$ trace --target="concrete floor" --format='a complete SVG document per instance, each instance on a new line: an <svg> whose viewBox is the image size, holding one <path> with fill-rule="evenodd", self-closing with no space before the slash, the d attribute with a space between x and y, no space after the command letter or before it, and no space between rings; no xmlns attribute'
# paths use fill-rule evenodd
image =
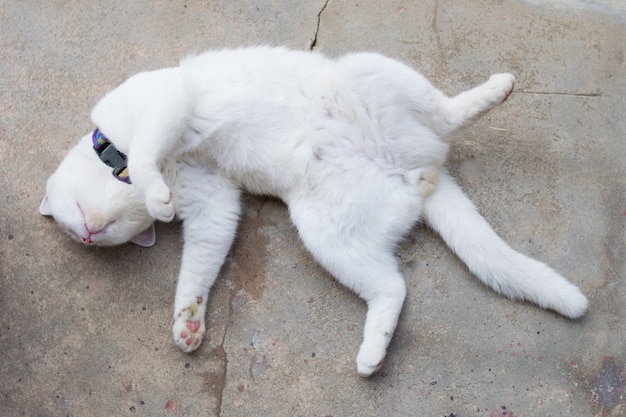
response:
<svg viewBox="0 0 626 417"><path fill-rule="evenodd" d="M175 1L0 1L0 187L0 416L475 416L626 416L626 250L626 63L626 4L622 0L502 1L441 0L429 1L373 0ZM495 72L512 71L519 80L509 101L469 130L453 146L448 166L493 226L513 247L548 263L580 286L591 300L590 313L574 322L529 305L507 301L481 286L432 231L417 225L397 252L410 292L384 368L370 380L357 377L354 366L366 308L360 300L325 273L303 249L280 201L248 197L239 235L211 297L207 316L208 336L201 348L191 355L181 353L171 340L173 297L181 247L180 224L158 225L158 244L149 250L131 246L108 249L82 247L65 236L51 220L37 215L46 179L79 136L92 129L88 112L101 96L135 72L176 64L180 56L210 48L261 43L317 50L333 55L356 50L377 50L413 65L450 95L473 86Z"/></svg>

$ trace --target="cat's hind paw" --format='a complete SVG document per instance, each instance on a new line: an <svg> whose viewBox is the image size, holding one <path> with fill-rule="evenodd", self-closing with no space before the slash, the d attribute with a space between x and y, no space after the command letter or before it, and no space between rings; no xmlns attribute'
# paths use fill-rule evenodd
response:
<svg viewBox="0 0 626 417"><path fill-rule="evenodd" d="M381 368L386 354L386 348L380 344L376 345L363 343L359 351L356 362L357 362L357 372L362 377L369 377Z"/></svg>
<svg viewBox="0 0 626 417"><path fill-rule="evenodd" d="M488 93L488 101L493 105L497 105L503 103L513 92L515 81L515 77L509 73L504 73L500 74L493 74L483 86Z"/></svg>
<svg viewBox="0 0 626 417"><path fill-rule="evenodd" d="M196 303L192 303L175 315L175 321L172 329L174 341L182 351L188 353L197 349L204 339L206 331L203 314Z"/></svg>
<svg viewBox="0 0 626 417"><path fill-rule="evenodd" d="M145 201L149 214L155 219L164 222L168 222L172 221L175 215L175 208L173 199L173 195L169 188L164 184L160 184L151 188L150 188L146 194Z"/></svg>

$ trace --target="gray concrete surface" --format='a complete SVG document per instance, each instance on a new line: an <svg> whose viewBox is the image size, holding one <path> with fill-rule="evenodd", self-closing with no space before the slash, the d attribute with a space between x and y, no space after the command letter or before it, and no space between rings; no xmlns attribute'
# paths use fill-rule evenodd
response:
<svg viewBox="0 0 626 417"><path fill-rule="evenodd" d="M0 1L0 187L0 416L505 416L626 416L626 289L625 276L626 170L626 4L619 0L499 1L442 0L432 1L325 0L225 1L53 1ZM491 72L513 71L518 79L517 90L507 102L457 140L448 165L493 227L517 249L547 262L582 287L592 304L585 318L573 322L527 304L509 302L482 287L432 232L418 225L397 252L410 292L386 362L379 375L363 380L356 375L354 362L366 309L358 298L332 280L303 249L280 201L248 197L239 236L208 303L208 337L196 354L181 354L170 339L172 305L181 247L180 224L158 225L158 245L150 250L129 246L107 249L82 247L63 235L52 221L37 214L46 179L78 137L90 129L89 111L99 97L135 72L174 64L185 54L210 48L264 43L317 50L333 55L356 50L375 50L408 62L450 94L484 81Z"/></svg>

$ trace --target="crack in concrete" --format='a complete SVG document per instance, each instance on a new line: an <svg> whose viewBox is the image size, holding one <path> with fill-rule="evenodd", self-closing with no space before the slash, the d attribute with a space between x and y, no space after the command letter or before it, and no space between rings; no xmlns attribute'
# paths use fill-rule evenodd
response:
<svg viewBox="0 0 626 417"><path fill-rule="evenodd" d="M220 379L221 383L220 389L216 390L217 404L216 411L218 417L221 416L222 408L223 397L226 385L226 380L228 365L228 360L226 352L222 344L218 346L213 350L212 354L218 357L222 360L224 364L222 368L222 376Z"/></svg>
<svg viewBox="0 0 626 417"><path fill-rule="evenodd" d="M228 302L228 311L227 318L220 343L211 353L216 355L223 362L221 382L221 389L216 393L217 401L217 417L221 416L224 392L227 384L228 360L228 355L224 346L226 337L231 326L234 312L233 303L237 295L244 287L244 283L239 279L237 279L237 275L233 273L232 281L234 285L230 288ZM263 200L257 210L257 219L260 215L261 211L267 202ZM231 248L231 256L234 252L234 248Z"/></svg>
<svg viewBox="0 0 626 417"><path fill-rule="evenodd" d="M603 93L581 93L559 92L552 92L546 91L548 92L538 91L513 91L513 93L522 94L545 95L559 95L563 96L582 97L603 97Z"/></svg>
<svg viewBox="0 0 626 417"><path fill-rule="evenodd" d="M321 21L321 16L324 11L326 8L330 0L326 0L317 15L317 24L313 39L310 41L309 48L310 51L313 51L317 43L318 37Z"/></svg>
<svg viewBox="0 0 626 417"><path fill-rule="evenodd" d="M439 32L438 24L439 6L439 0L436 0L434 5L433 16L431 23L431 29L434 35L440 62L439 63L445 72L447 73L447 62L444 51L441 38Z"/></svg>
<svg viewBox="0 0 626 417"><path fill-rule="evenodd" d="M234 298L242 285L234 280L233 282L233 286L230 290L228 301L228 311L227 318L221 340L219 345L213 350L212 354L214 354L223 362L221 382L222 380L221 389L216 393L217 399L217 416L221 417L223 398L227 382L228 362L228 356L224 346L225 341L227 334L232 322L233 310L233 302Z"/></svg>

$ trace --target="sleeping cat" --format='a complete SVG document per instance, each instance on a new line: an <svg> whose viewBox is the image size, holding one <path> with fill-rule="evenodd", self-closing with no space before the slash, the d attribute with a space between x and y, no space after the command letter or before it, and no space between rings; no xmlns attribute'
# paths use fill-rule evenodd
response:
<svg viewBox="0 0 626 417"><path fill-rule="evenodd" d="M178 67L136 74L106 96L93 108L92 119L97 129L80 140L50 178L39 212L52 216L70 236L88 245L116 245L131 241L148 247L154 244L154 219L169 222L176 216L183 221L184 249L175 300L173 334L175 342L185 353L197 349L205 335L204 316L208 295L236 234L242 191L282 198L305 246L336 279L359 295L369 305L356 363L359 375L369 376L381 367L407 291L393 254L394 247L420 218L435 230L483 283L511 299L525 299L570 318L583 316L589 302L577 287L545 265L515 251L499 238L443 167L451 137L511 95L515 79L509 74L493 75L486 83L453 97L446 96L415 71L394 60L376 54L358 53L331 60L317 53L292 51L281 48L260 47L244 49L211 51L184 59Z"/></svg>

